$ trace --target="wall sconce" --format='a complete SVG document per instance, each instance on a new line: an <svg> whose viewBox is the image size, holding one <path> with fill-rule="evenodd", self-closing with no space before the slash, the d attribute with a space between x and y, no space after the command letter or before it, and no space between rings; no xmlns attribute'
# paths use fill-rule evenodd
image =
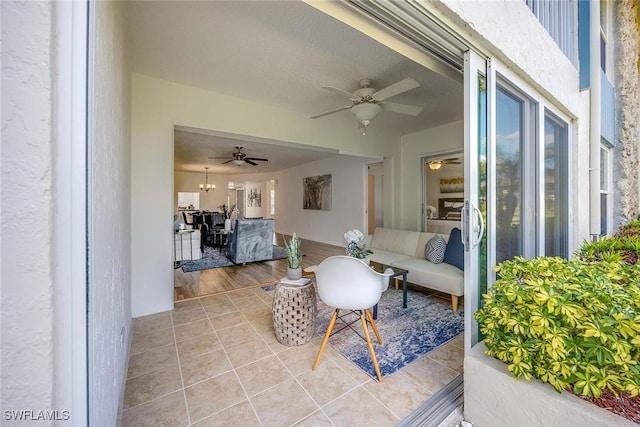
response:
<svg viewBox="0 0 640 427"><path fill-rule="evenodd" d="M209 192L211 190L215 190L215 185L213 184L209 184L208 181L208 167L205 167L205 184L201 184L199 185L200 191L204 190L207 192Z"/></svg>

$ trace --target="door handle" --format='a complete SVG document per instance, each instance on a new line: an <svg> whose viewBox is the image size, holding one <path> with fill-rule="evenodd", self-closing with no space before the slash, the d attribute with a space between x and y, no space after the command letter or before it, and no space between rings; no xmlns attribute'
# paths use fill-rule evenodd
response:
<svg viewBox="0 0 640 427"><path fill-rule="evenodd" d="M485 226L482 214L480 210L476 206L472 206L474 213L479 221L479 225L474 224L475 239L473 239L473 248L477 247L480 243L483 237L485 229Z"/></svg>

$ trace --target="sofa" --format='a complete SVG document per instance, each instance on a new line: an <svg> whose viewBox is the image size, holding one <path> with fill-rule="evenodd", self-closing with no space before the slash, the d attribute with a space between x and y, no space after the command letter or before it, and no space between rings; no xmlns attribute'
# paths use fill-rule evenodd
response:
<svg viewBox="0 0 640 427"><path fill-rule="evenodd" d="M392 229L377 227L372 235L366 236L364 242L373 252L369 260L381 264L408 270L407 279L412 284L450 294L453 311L457 311L458 300L464 293L464 272L459 268L446 262L432 263L425 258L425 245L436 233ZM447 243L450 235L441 235ZM459 264L463 264L461 259Z"/></svg>
<svg viewBox="0 0 640 427"><path fill-rule="evenodd" d="M227 240L227 258L237 264L242 264L246 263L273 259L273 248L275 228L275 223L273 219L239 219L234 222L233 232L229 233Z"/></svg>

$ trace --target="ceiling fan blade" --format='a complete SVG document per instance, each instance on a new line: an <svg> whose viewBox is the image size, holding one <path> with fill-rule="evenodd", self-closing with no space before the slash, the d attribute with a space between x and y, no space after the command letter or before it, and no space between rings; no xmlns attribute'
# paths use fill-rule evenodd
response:
<svg viewBox="0 0 640 427"><path fill-rule="evenodd" d="M259 165L251 160L252 159L245 158L244 161L249 164L255 166Z"/></svg>
<svg viewBox="0 0 640 427"><path fill-rule="evenodd" d="M221 159L232 159L232 157L226 156L224 157L208 157L208 159L218 160Z"/></svg>
<svg viewBox="0 0 640 427"><path fill-rule="evenodd" d="M344 110L349 109L353 106L351 105L347 105L349 106L345 106L335 109L313 116L309 117L312 119L320 118L321 117L338 112Z"/></svg>
<svg viewBox="0 0 640 427"><path fill-rule="evenodd" d="M226 164L231 162L235 159L231 159L229 160L228 160L222 163L222 164Z"/></svg>
<svg viewBox="0 0 640 427"><path fill-rule="evenodd" d="M268 161L268 159L262 158L245 157L244 160L247 161L245 160L260 161Z"/></svg>
<svg viewBox="0 0 640 427"><path fill-rule="evenodd" d="M423 107L419 106L387 102L382 102L379 104L383 109L384 111L388 111L415 116L421 113Z"/></svg>
<svg viewBox="0 0 640 427"><path fill-rule="evenodd" d="M352 100L357 100L358 98L357 96L345 90L336 87L330 86L322 86L322 88L335 94L342 96L344 96Z"/></svg>
<svg viewBox="0 0 640 427"><path fill-rule="evenodd" d="M412 78L408 77L382 89L373 94L371 97L379 101L395 96L420 86L420 84Z"/></svg>
<svg viewBox="0 0 640 427"><path fill-rule="evenodd" d="M441 160L442 162L446 162L459 161L459 158L449 158Z"/></svg>

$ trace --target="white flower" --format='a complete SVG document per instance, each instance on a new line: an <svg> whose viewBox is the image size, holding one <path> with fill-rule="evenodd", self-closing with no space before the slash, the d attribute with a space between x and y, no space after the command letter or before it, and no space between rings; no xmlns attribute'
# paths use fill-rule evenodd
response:
<svg viewBox="0 0 640 427"><path fill-rule="evenodd" d="M357 229L353 229L346 232L344 235L345 240L350 243L351 242L359 242L363 237L363 233Z"/></svg>

